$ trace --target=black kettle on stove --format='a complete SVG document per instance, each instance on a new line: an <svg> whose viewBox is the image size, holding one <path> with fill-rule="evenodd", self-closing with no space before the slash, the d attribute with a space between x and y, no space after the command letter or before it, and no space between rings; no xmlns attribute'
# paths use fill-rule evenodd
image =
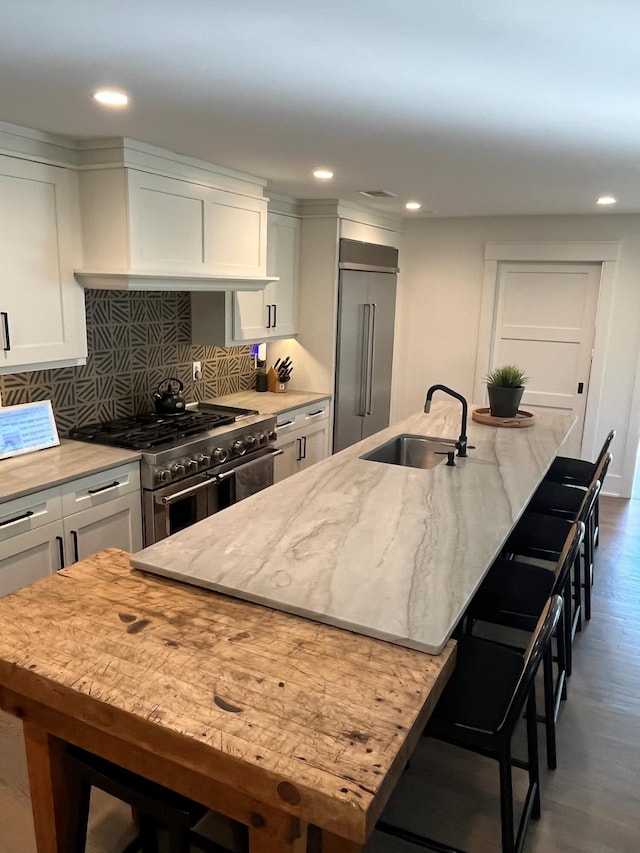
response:
<svg viewBox="0 0 640 853"><path fill-rule="evenodd" d="M153 399L156 413L162 415L171 415L180 414L185 412L186 402L182 393L184 386L180 380L174 377L163 380L158 387L157 391L153 395Z"/></svg>

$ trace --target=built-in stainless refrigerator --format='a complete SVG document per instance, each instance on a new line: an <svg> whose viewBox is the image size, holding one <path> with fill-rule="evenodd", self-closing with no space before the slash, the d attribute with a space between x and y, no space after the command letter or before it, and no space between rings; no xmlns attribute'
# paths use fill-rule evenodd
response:
<svg viewBox="0 0 640 853"><path fill-rule="evenodd" d="M334 418L333 452L337 452L384 428L389 425L398 250L392 247L341 239L340 243L339 266L337 353Z"/></svg>

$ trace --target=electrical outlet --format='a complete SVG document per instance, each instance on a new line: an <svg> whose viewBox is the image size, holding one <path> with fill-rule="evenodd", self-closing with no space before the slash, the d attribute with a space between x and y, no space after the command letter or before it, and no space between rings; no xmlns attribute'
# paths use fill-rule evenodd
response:
<svg viewBox="0 0 640 853"><path fill-rule="evenodd" d="M194 361L192 364L192 377L194 381L202 380L202 363L199 361Z"/></svg>

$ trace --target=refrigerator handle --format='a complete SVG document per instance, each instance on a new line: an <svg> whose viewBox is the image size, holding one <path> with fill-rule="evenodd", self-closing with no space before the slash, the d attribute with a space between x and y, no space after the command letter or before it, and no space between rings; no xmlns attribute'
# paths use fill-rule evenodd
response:
<svg viewBox="0 0 640 853"><path fill-rule="evenodd" d="M373 387L374 365L375 342L376 326L376 303L370 303L370 314L371 318L370 323L369 348L368 369L368 382L366 415L372 415L372 399Z"/></svg>
<svg viewBox="0 0 640 853"><path fill-rule="evenodd" d="M370 362L369 357L371 330L371 303L365 303L362 305L363 311L363 332L361 356L361 370L360 374L361 378L360 389L360 408L359 415L364 417L368 414L367 407L369 384L369 366Z"/></svg>

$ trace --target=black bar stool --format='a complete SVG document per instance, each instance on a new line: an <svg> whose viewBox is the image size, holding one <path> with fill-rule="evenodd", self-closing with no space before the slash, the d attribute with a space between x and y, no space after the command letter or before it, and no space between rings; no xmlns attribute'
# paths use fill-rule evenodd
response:
<svg viewBox="0 0 640 853"><path fill-rule="evenodd" d="M597 536L597 526L596 513L600 491L612 459L612 453L606 453L595 467L592 479L586 488L548 481L543 481L536 491L526 509L539 513L564 518L570 521L579 520L585 524L585 535L583 549L584 616L588 621L591 617L591 590L594 574L594 555Z"/></svg>
<svg viewBox="0 0 640 853"><path fill-rule="evenodd" d="M596 469L605 457L616 434L616 430L611 430L606 437L601 449L595 462L569 457L556 457L552 463L545 477L545 481L577 486L588 487L593 480ZM597 547L599 540L599 499L595 505L594 522L594 543ZM599 478L603 486L603 479Z"/></svg>
<svg viewBox="0 0 640 853"><path fill-rule="evenodd" d="M194 826L204 817L208 810L205 806L75 746L69 746L64 759L77 784L79 793L72 818L72 845L69 853L85 853L91 789L95 786L131 806L137 816L139 834L121 853L159 853L159 831L163 830L167 832L169 853L189 853L193 848L209 853L230 853L227 849L193 830ZM243 853L248 850L248 828L233 822L233 839L237 853Z"/></svg>
<svg viewBox="0 0 640 853"><path fill-rule="evenodd" d="M524 654L506 646L470 636L464 636L458 641L456 666L426 727L425 734L495 760L499 763L502 853L522 853L529 817L539 818L541 809L535 696L535 676L543 657L551 652L551 641L562 612L562 598L554 595L546 604ZM379 821L376 829L426 849L452 851L451 847L385 821ZM516 834L514 826L512 771L514 765L528 772L529 782L523 810ZM512 756L512 735L526 705L527 759L522 761Z"/></svg>
<svg viewBox="0 0 640 853"><path fill-rule="evenodd" d="M580 521L569 526L563 548L553 569L529 563L501 558L495 560L470 604L465 615L465 631L471 635L477 622L489 623L529 632L535 630L539 618L551 595L560 595L563 600L563 612L555 633L557 652L557 676L554 681L551 655L543 659L544 714L540 719L545 725L548 767L553 770L557 766L556 743L556 725L561 699L566 698L567 657L571 654L571 605L572 601L571 572L584 535L584 526Z"/></svg>

